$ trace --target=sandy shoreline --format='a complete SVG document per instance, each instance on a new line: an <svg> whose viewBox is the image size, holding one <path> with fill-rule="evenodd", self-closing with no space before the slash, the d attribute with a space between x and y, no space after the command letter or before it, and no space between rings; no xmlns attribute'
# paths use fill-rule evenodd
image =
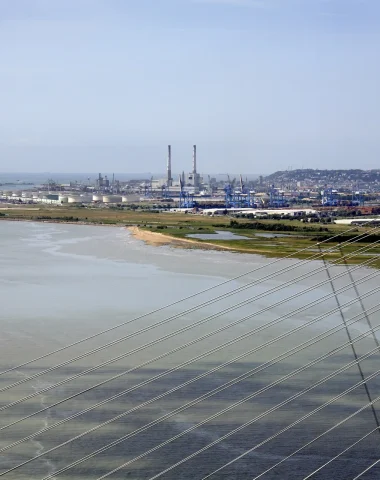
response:
<svg viewBox="0 0 380 480"><path fill-rule="evenodd" d="M89 226L98 227L110 227L125 228L130 231L135 238L143 241L147 244L152 246L169 245L184 248L189 248L221 250L227 250L235 252L238 252L244 249L236 249L232 247L225 246L221 246L206 242L200 242L196 240L179 238L161 233L144 230L136 226L127 226L124 224L119 224L95 223L80 221L66 221L42 219L24 219L0 217L0 220L6 221L17 222L50 223L48 224L63 224ZM256 253L251 251L247 250L248 253Z"/></svg>
<svg viewBox="0 0 380 480"><path fill-rule="evenodd" d="M135 238L143 241L147 244L153 246L159 246L168 245L179 248L226 251L229 251L237 253L245 253L263 255L259 252L251 249L237 248L215 244L207 242L201 242L194 239L188 239L180 238L168 235L162 233L144 230L136 226L128 226L124 224L119 224L95 223L80 221L66 221L43 219L28 219L0 217L0 220L14 222L27 222L42 223L57 224L80 225L85 226L102 227L125 228L130 231Z"/></svg>
<svg viewBox="0 0 380 480"><path fill-rule="evenodd" d="M17 222L50 223L48 224L63 224L89 226L98 227L110 227L125 228L130 231L135 238L143 241L152 246L168 245L185 248L211 249L218 250L228 250L238 252L239 250L232 247L215 245L215 244L204 242L199 242L196 240L179 238L157 232L153 232L140 229L138 226L127 226L124 224L119 224L95 223L80 221L66 221L42 219L24 219L0 217L0 220L6 221Z"/></svg>
<svg viewBox="0 0 380 480"><path fill-rule="evenodd" d="M162 233L143 230L136 226L129 226L131 227L126 227L132 234L136 239L141 240L152 246L169 245L177 247L186 248L195 248L200 249L227 250L235 252L241 251L243 249L236 249L232 247L226 246L216 245L212 243L204 242L200 242L196 240L180 238L169 235L166 235ZM254 253L248 250L246 252Z"/></svg>

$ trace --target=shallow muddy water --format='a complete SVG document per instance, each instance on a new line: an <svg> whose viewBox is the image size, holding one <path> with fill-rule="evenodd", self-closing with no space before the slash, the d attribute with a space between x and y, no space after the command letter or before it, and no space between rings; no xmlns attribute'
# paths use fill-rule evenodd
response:
<svg viewBox="0 0 380 480"><path fill-rule="evenodd" d="M323 263L266 259L258 256L216 251L184 250L167 246L153 247L133 238L128 230L120 228L0 221L0 373L105 330L110 331L0 376L0 449L72 415L78 416L0 454L0 473L65 442L69 443L6 475L5 479L41 479L126 435L131 438L52 478L93 480L131 460L129 465L109 477L113 479L149 479L243 424L259 416L255 422L161 476L166 479L198 480L251 448L257 447L248 455L210 478L250 480L354 412L368 401L363 388L358 388L273 439L267 439L359 381L356 365L269 413L264 413L354 360L349 346L338 348L348 341ZM300 480L375 427L372 412L368 408L265 475L266 479ZM344 480L352 478L378 458L378 436L372 435L313 477L325 480ZM359 357L373 351L361 364L366 376L374 374L380 367L373 337L369 336L355 343ZM379 277L360 283L375 270L356 267L353 273L360 294L364 296L380 284ZM349 320L362 313L360 301L344 306L357 296L351 287L339 295L345 319ZM135 457L174 437L248 396L248 400L135 461ZM337 332L292 355L285 353L335 326ZM351 282L344 267L330 267L331 276L342 276L333 283L337 291ZM83 357L7 390L7 386L79 356ZM349 327L352 339L369 330L364 317ZM380 394L380 380L376 376L367 383L374 399ZM380 301L379 292L362 299L366 308L375 307ZM115 417L121 418L74 441L69 440ZM254 369L257 370L228 388L213 391ZM118 398L83 414L79 413L114 395ZM375 329L380 324L378 311L369 317ZM368 473L365 479L380 478L379 468ZM315 360L313 365L293 376L294 371ZM306 323L324 315L322 319L306 327ZM198 398L209 393L210 397L195 404ZM8 428L3 428L30 415L34 415ZM31 398L6 408L26 396ZM89 355L83 354L99 347L98 351ZM289 378L269 387L288 374ZM284 336L298 326L297 333ZM180 408L193 401L194 406ZM283 360L272 360L283 354Z"/></svg>

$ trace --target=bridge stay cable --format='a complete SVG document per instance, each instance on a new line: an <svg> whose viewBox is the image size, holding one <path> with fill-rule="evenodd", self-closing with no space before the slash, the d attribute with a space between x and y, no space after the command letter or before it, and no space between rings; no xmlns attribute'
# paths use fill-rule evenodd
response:
<svg viewBox="0 0 380 480"><path fill-rule="evenodd" d="M330 283L333 293L329 294L328 298L332 298L335 297L337 304L337 308L333 310L340 313L342 319L343 325L342 329L345 329L349 340L346 345L347 347L349 344L353 351L354 357L354 361L350 363L353 365L357 365L361 376L361 380L360 385L355 386L357 389L361 384L366 389L367 395L369 402L366 407L370 406L373 412L377 427L371 431L367 436L375 432L376 430L380 432L380 426L376 411L374 407L374 404L380 397L374 400L372 400L370 393L368 389L367 381L372 379L376 377L375 373L371 375L366 379L360 365L360 361L362 361L366 358L373 354L378 353L380 346L377 338L375 333L380 327L373 327L370 320L368 315L373 315L370 312L371 309L367 310L364 307L363 298L365 298L372 294L379 289L374 289L370 292L366 292L366 295L360 296L357 288L357 284L363 283L365 281L376 276L375 274L371 274L364 278L367 280L362 279L356 283L355 283L352 275L352 271L367 265L368 267L372 262L376 261L376 258L372 258L360 264L352 269L348 268L347 259L364 252L373 248L374 245L379 244L380 240L376 242L372 242L370 246L367 245L350 254L343 257L343 254L341 246L342 244L338 245L337 247L340 251L342 258L338 259L333 265L341 265L342 260L346 268L345 272L335 277L332 277L329 271L329 267L325 259L326 252L331 249L324 251L320 248L320 244L325 242L318 242L320 256L323 260L324 266L320 269L315 270L305 275L301 275L301 276L294 279L290 282L288 282L284 285L277 289L280 290L289 285L294 284L297 280L297 278L300 279L308 278L312 276L321 271L327 270L326 271L328 278L328 283ZM338 298L338 294L342 292L342 288L336 289L333 281L338 278L342 277L348 273L350 277L350 283L348 287L344 287L346 290L354 286L357 297L358 298L354 300L359 302L362 308L362 312L358 316L364 317L366 319L369 329L365 334L367 336L372 335L373 339L374 339L376 344L376 348L361 357L358 356L355 349L354 344L358 339L353 339L348 329L348 325L350 325L355 322L348 323L353 319L346 320L343 312L343 308L346 304L341 304ZM91 354L95 352L95 351L99 351L103 349L108 348L121 341L124 339L118 339L118 340L109 344L103 346L93 351L87 352L82 356L71 359L63 363L50 368L45 371L41 372L23 380L14 384L7 386L0 390L0 392L5 391L27 381L54 370L62 366L72 362L78 359ZM132 320L118 326L113 327L103 332L101 332L85 339L79 341L74 344L63 347L62 348L38 358L39 359L32 360L20 366L24 366L38 360L42 358L46 358L48 356L63 350L70 348L70 346L76 345L96 336L98 336L109 331L120 327L121 326L136 320L140 318L144 318L146 316L157 311L154 311ZM51 449L48 451L44 452L40 455L33 458L7 471L0 474L2 476L38 458L58 448L60 448L68 443L73 441L78 438L94 430L93 428L89 431L85 432L79 436L69 440L63 444L59 445L53 449ZM161 472L155 476L148 480L152 480L177 467L178 465L183 463L197 454L201 453L201 450L193 454L185 459L181 460L178 464L176 464L167 469L163 472ZM293 298L298 297L303 294L312 289L316 288L327 282L320 282L319 284L315 285L311 288L301 292L285 300L285 301L277 302L277 304L271 305L270 309L272 309L286 301L287 301ZM250 396L230 406L222 411L207 419L200 424L202 424L207 421L209 421L216 417L225 413L225 410L228 411L232 408L234 408L238 405L245 401L252 396ZM42 433L40 430L31 436L26 437L20 441L15 442L13 445L7 446L0 450L0 452L4 451L25 441ZM96 366L79 374L79 376L84 375L88 373L94 369L100 368L105 365L124 357L118 357L116 359L111 359L104 363ZM75 461L74 464L69 465L62 469L44 478L43 480L47 480L51 478L62 473L68 469L71 468L77 464ZM96 480L99 480L105 478L118 470L142 457L140 456L133 459L126 463L128 464L124 464L111 472L109 472L105 475ZM236 322L231 325L224 326L223 328L229 328L242 321L244 321L248 318L253 318L251 317L259 314L264 312L262 311L267 311L267 308L253 314L243 318ZM12 403L0 408L0 410L5 410L5 409L20 403L32 397L31 396L27 396ZM145 456L152 452L174 440L175 439L170 439L165 442L157 446L149 451L141 455ZM146 348L150 346L155 344L156 342L163 341L163 339L171 338L172 337L165 336L153 341L154 343L150 342L142 347ZM311 302L301 309L298 309L280 318L288 317L290 315L294 315L296 311L297 313L301 310L306 308L310 308L310 304L315 304L315 302ZM195 296L217 287L234 280L235 279L231 279L226 282L223 282L217 286L211 287L203 292L201 292L186 298L192 298ZM301 367L285 377L290 378L289 375L294 375L298 373L304 369L309 367L314 362L309 362L308 367L305 366ZM224 294L211 300L212 303L228 297L233 293L229 292L228 294ZM27 418L34 415L33 414L4 427L0 428L0 430L7 428L10 426L25 420ZM315 384L301 392L296 395L302 395L319 384L319 382ZM92 453L90 457L84 457L84 459L80 459L80 463L102 452L98 451ZM111 380L119 377L120 375L112 378L103 383L92 386L91 388L84 391L88 391L91 389L96 388L101 385ZM62 403L85 392L80 392L57 403ZM186 348L189 344L193 344L201 340L196 338L196 340L177 348ZM252 302L252 299L248 299L243 302L241 302L240 306L245 305ZM10 371L14 370L19 367L15 367L0 373L0 375L4 374ZM241 428L245 428L245 425L252 424L252 419L251 421L235 430L239 432ZM218 329L217 331L207 334L206 338L217 333L222 330ZM42 390L38 392L35 392L32 396L43 394L46 390ZM65 383L74 379L79 377L75 376L64 380L64 384ZM231 311L229 306L229 308L222 311L217 314L218 315ZM70 417L69 419L64 419L63 421L57 422L56 426L65 422L74 417ZM271 341L276 342L280 340L280 339L285 337L282 335ZM261 267L257 269L235 278L239 278L253 272L253 271L260 270ZM245 289L250 287L248 284L235 290ZM342 373L339 368L337 372L336 370L333 375L335 376ZM186 313L194 311L193 309L189 309L189 310L180 314L180 315L184 315ZM55 388L63 383L59 382L51 387L51 388ZM187 330L187 326L185 330L180 329L178 332L174 332L174 334L177 334ZM228 433L226 438L237 432L233 431ZM261 283L266 277L264 278L252 283L256 284L259 282ZM163 357L159 356L154 359L150 360L149 363ZM107 400L99 403L103 404L107 401L113 400L115 396ZM243 355L249 354L246 352L235 358L242 358ZM259 395L264 392L255 392L253 396ZM127 354L131 355L139 350L134 350ZM52 405L45 409L35 413L36 414L47 409L52 408ZM110 423L105 421L105 423L95 428L99 428L104 425ZM117 440L117 444L126 439L124 438ZM277 274L273 276L279 275L285 272L281 271L275 273ZM203 447L207 449L214 445L214 441L210 446ZM205 352L202 356L202 358L208 354L210 354L209 352ZM237 360L233 359L225 364L228 364ZM185 432L180 433L180 437L185 434L190 432ZM296 329L292 329L291 332L296 331L298 331L298 326ZM290 352L300 346L297 346L287 352ZM311 260L306 260L308 261L298 262L299 263L306 263ZM146 329L142 329L142 330L138 332L144 333ZM166 323L171 317L168 318L163 321ZM202 319L202 323L209 318L207 316L206 319ZM223 437L216 442L218 443L223 440ZM311 344L307 344L309 345L302 347L305 348L311 346ZM173 368L177 369L182 367L182 365ZM90 408L95 408L100 405L98 404ZM214 367L216 368L211 370L215 371L220 367ZM44 431L50 430L51 428L47 427ZM273 293L273 288L269 293L265 293L268 294ZM112 446L107 446L107 449L110 448L115 445L110 445ZM160 311L165 308L169 308L167 306L160 309ZM215 473L215 472L204 478L207 478ZM169 394L170 391L163 394L165 395ZM181 387L177 387L172 391L176 390ZM175 305L181 301L175 303L170 305ZM188 364L192 361L189 361L184 363ZM298 419L297 422L302 421L302 419ZM226 343L231 345L231 341ZM119 396L126 393L117 394ZM332 459L328 462L330 463L334 460ZM204 303L208 305L210 303L206 302ZM334 349L334 354L336 353L336 349ZM168 353L167 351L164 355L166 356ZM199 355L196 359L195 361L199 359ZM343 452L339 455L342 455L346 452ZM233 342L237 341L237 339L234 339ZM227 465L224 466L220 468L225 468ZM203 377L204 373L199 377ZM146 381L141 383L146 384ZM266 389L270 386L266 386L265 389ZM84 411L89 411L89 408ZM134 435L140 432L133 433ZM354 240L351 244L356 242ZM239 307L233 306L237 309ZM170 369L174 372L176 370ZM117 417L115 419L111 419L113 422ZM358 238L362 237L361 234ZM218 349L223 347L219 346ZM216 350L212 349L211 352ZM187 381L184 385L188 384ZM368 232L366 236L369 236ZM259 297L257 297L253 300L255 300ZM276 321L280 321L277 318ZM188 327L194 327L192 325ZM287 336L290 332L287 332ZM207 371L206 374L210 374ZM285 381L282 378L281 381ZM289 398L288 401L292 401ZM280 408L278 405L276 408ZM201 425L197 425L196 428ZM179 438L178 436L173 438ZM353 448L353 444L350 448ZM307 341L303 344L308 343ZM307 250L306 248L302 250ZM276 263L276 261L271 263ZM292 352L293 354L297 352ZM265 413L266 415L270 413ZM355 443L356 445L359 441ZM201 308L202 304L201 306L198 308ZM321 406L317 408L321 408ZM304 418L308 418L307 416ZM191 430L194 428L193 426ZM287 429L289 428L291 427L287 427ZM203 401L204 399L200 400ZM276 434L279 435L280 433ZM331 241L331 239L328 240ZM252 351L249 352L252 353ZM283 431L280 432L283 433ZM312 247L307 247L310 248ZM258 420L253 420L256 421Z"/></svg>
<svg viewBox="0 0 380 480"><path fill-rule="evenodd" d="M195 402L203 401L206 398L200 398L176 410L145 426L140 428L133 432L90 454L84 457L56 472L52 476L57 475L99 454L129 438L145 430L151 426L172 416L195 404ZM185 435L202 425L213 419L218 417L250 399L261 394L261 393L271 387L267 386L237 402L190 428L143 454L118 467L118 470L135 461ZM303 395L325 381L341 373L340 370L331 374L310 387L296 394L255 418L242 426L216 441L217 444L224 439L274 411L282 406ZM355 385L317 409L314 413L341 397L362 385L362 381ZM376 377L380 371L370 376L367 380ZM351 361L348 368L355 364L355 361ZM42 480L47 480L54 477L48 476ZM214 442L205 448L209 448L215 444ZM182 463L190 458L188 458L180 462ZM376 353L376 348L371 352ZM202 452L198 451L193 456ZM116 469L108 474L114 473Z"/></svg>
<svg viewBox="0 0 380 480"><path fill-rule="evenodd" d="M2 411L67 383L119 360L125 358L156 344L192 329L224 314L234 310L240 306L251 303L257 299L265 297L286 287L280 286L265 292L265 293L254 298L249 298L239 304L227 308L217 313L200 320L171 333L147 343L126 353L121 354L102 363L96 365L73 376L67 378L55 384L46 387L39 391L36 391L22 398L0 407L0 411ZM229 328L250 318L257 316L278 306L288 302L292 299L311 291L320 286L325 284L325 280L318 283L300 292L245 317L244 318L222 327L213 333L218 333L224 329ZM77 360L78 356L74 358L14 383L1 388L0 393L15 387L21 384L73 362ZM368 266L377 260L376 256L350 269L353 271L357 270L364 266ZM311 273L300 276L304 279L314 275L315 271ZM346 272L342 272L333 278L336 279L345 276ZM125 373L121 373L111 378L116 379ZM317 271L321 272L325 270L325 265ZM167 323L167 320L163 320L162 323ZM271 321L266 327L271 326ZM105 346L99 348L104 350ZM79 357L83 359L84 354ZM135 335L131 334L128 338ZM293 314L298 312L294 310ZM291 284L293 281L287 282ZM141 333L140 331L134 333Z"/></svg>
<svg viewBox="0 0 380 480"><path fill-rule="evenodd" d="M260 372L273 365L279 362L321 340L322 334L325 338L337 332L323 333L299 346L293 348L258 367L246 372L238 377L190 402L163 417L152 423L156 424L173 416L181 411L189 408L239 382L248 378L254 374ZM63 443L28 460L3 473L7 473L29 463L78 439L135 411L152 403L157 400L162 398L184 386L194 382L197 379L193 379L139 405L127 411L68 440ZM265 388L266 390L290 378L346 348L350 344L347 342L301 367L288 374ZM43 429L35 434L29 436L8 446L1 449L0 453L27 440L43 432ZM154 425L151 423L137 431L132 432L127 436L129 438ZM354 339L355 342L361 340L370 335L371 332L366 331ZM369 357L376 353L376 348L373 349L361 358L364 359ZM356 364L354 360L339 370L345 370ZM356 317L362 317L362 312L351 319L352 323L357 322ZM380 308L375 308L370 314L380 310ZM125 440L124 436L117 443ZM375 331L379 330L380 326L377 326ZM207 375L210 372L206 372L203 376ZM64 420L58 423L64 423ZM48 427L45 431L50 430Z"/></svg>
<svg viewBox="0 0 380 480"><path fill-rule="evenodd" d="M316 474L349 451L356 446L361 442L370 436L377 431L378 431L378 427L376 427L353 443L347 447L345 449L315 470L305 477L304 478L303 480L308 480L314 476ZM257 478L259 477L254 477Z"/></svg>
<svg viewBox="0 0 380 480"><path fill-rule="evenodd" d="M279 431L275 434L251 448L251 449L232 461L216 470L202 479L203 480L209 478L216 473L222 470L239 459L248 454L292 428L321 410L335 401L341 398L347 394L362 386L365 382L361 381L323 404L307 414L301 417L291 424ZM180 465L195 457L229 437L238 432L279 408L279 407L284 405L281 403L263 414L262 414L247 422L197 451L159 473L148 479L149 480L153 480L176 468ZM354 413L357 414L364 410L364 409L380 400L380 396L378 396L370 403L368 403ZM378 370L367 377L366 381L373 379L380 375L380 370ZM107 474L95 480L100 480L110 475ZM45 477L43 480L51 479L53 477ZM294 397L297 398L300 394L296 394ZM305 390L300 393L304 394ZM290 399L286 401L288 403Z"/></svg>
<svg viewBox="0 0 380 480"><path fill-rule="evenodd" d="M368 400L371 405L371 409L377 429L377 430L380 435L380 424L376 409L372 401L371 393L367 384L365 378L364 372L358 359L358 355L354 344L352 341L352 337L346 321L342 306L341 305L338 294L335 287L333 279L330 273L329 267L326 261L324 256L322 256L324 263L326 267L326 273L330 283L339 311L340 316L343 324L345 328L346 333L351 346L352 352L358 368L359 374L364 383L363 384ZM357 286L354 292L357 292L357 298L364 312L365 312L364 305L358 291ZM371 323L367 317L367 321L371 332L372 329ZM355 285L355 283L352 276L350 278L352 284ZM379 347L378 341L376 342L378 349Z"/></svg>
<svg viewBox="0 0 380 480"><path fill-rule="evenodd" d="M0 449L0 454L5 451L46 432L98 407L116 399L149 383L152 381L169 374L173 371L188 365L211 353L206 351L205 353L156 376L117 394L73 415L40 430ZM257 349L252 349L216 367L201 374L190 380L175 387L170 390L134 407L130 410L119 415L104 423L98 425L69 440L65 444L73 441L106 425L116 420L150 404L157 400L161 399L170 394L235 362L253 353ZM232 381L228 382L229 386L235 384L269 367L274 365L287 358L342 330L343 326L335 326L325 332L314 337L298 345L257 367L241 375ZM339 352L347 347L350 343L344 343L318 359L320 361ZM359 313L354 317L350 319L350 324L353 324L360 320L363 314ZM371 332L364 332L360 336L355 338L354 343L368 336ZM377 308L372 311L367 313L373 314L380 309ZM238 339L234 339L230 344L235 342ZM55 449L63 445L63 444L56 446ZM52 450L48 452L44 452L44 456ZM380 326L375 329L376 332ZM298 372L294 371L294 375ZM37 457L34 457L31 461Z"/></svg>
<svg viewBox="0 0 380 480"><path fill-rule="evenodd" d="M170 323L173 319L178 318L178 315L174 315L125 336L72 358L34 374L17 381L4 387L0 388L0 393L56 370L86 357L144 333L166 324ZM214 319L221 315L228 313L286 288L301 280L325 271L325 264L323 266L294 278L255 297L250 297L242 302L240 302L207 317L179 330L161 338L160 341L162 341ZM374 242L346 255L344 258L349 259L372 249L374 245L380 244L380 239ZM129 355L136 353L136 349L103 363L102 366L105 366ZM377 257L372 257L352 270L356 270L361 266L368 265L376 261ZM69 378L74 379L99 368L99 365ZM239 287L239 293L252 287L248 284L243 286ZM310 290L307 289L285 300L285 302ZM40 392L43 393L55 387L50 385ZM215 299L210 300L208 305L220 300L220 296ZM333 265L339 265L342 260L339 257ZM194 307L186 312L187 314L200 308ZM223 299L227 298L231 296L231 292L223 295ZM315 284L311 289L317 288L319 284ZM29 398L38 394L35 391ZM150 346L152 341L145 345ZM263 312L256 312L256 315ZM341 272L341 277L345 274ZM146 346L138 347L142 349ZM63 382L71 381L68 379Z"/></svg>
<svg viewBox="0 0 380 480"><path fill-rule="evenodd" d="M338 238L347 233L357 231L357 227L353 227L306 248L298 250L286 256L263 265L213 286L180 299L176 301L119 324L64 346L16 366L11 367L4 371L0 372L0 376L21 368L37 361L41 360L72 347L93 339L127 325L138 320L142 319L171 307L175 306L203 294L242 278L251 274L279 263L284 260L291 259L295 256L317 247ZM346 246L369 237L379 232L380 227L375 227L362 233L339 244L341 246ZM259 279L250 285L253 286L261 283L278 275L289 271L290 267L285 267L279 271ZM301 266L306 264L310 261L317 258L319 254L315 254L305 260L297 261L293 267ZM336 245L325 250L325 253L336 250ZM197 306L201 308L208 305L208 301ZM194 310L190 309L180 315L186 314Z"/></svg>
<svg viewBox="0 0 380 480"><path fill-rule="evenodd" d="M354 478L352 479L354 480L358 480L362 478L363 476L364 475L374 468L374 467L380 463L380 459L378 459L358 475Z"/></svg>
<svg viewBox="0 0 380 480"><path fill-rule="evenodd" d="M43 412L57 405L74 398L84 393L92 390L135 370L167 356L172 353L213 335L228 328L230 328L231 324L221 327L217 330L209 333L169 351L164 353L137 366L127 370L72 395L52 405L48 406L0 428L0 431L10 427L35 415ZM333 296L333 294L326 294L325 296L274 320L245 333L240 337L242 339L264 330L272 326L281 322L287 318L291 318L293 315L313 306ZM257 351L271 344L280 339L290 335L316 322L320 319L325 317L325 313L323 315L311 320L272 340L257 347ZM45 389L13 402L12 404L5 405L2 409L6 409L27 399L43 393ZM378 276L380 272L376 271L360 279L359 283L362 283ZM241 319L236 321L231 325L239 323L256 315L257 312ZM350 285L340 288L340 292L350 289ZM46 388L50 389L62 384L60 381L59 383ZM356 302L354 298L346 304L347 306ZM366 296L375 292L377 288L367 293ZM66 383L66 380L62 382Z"/></svg>

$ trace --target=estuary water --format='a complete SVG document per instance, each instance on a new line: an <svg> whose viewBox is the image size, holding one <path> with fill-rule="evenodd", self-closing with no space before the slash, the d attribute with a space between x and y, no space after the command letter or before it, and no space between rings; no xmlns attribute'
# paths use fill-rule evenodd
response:
<svg viewBox="0 0 380 480"><path fill-rule="evenodd" d="M162 479L199 480L252 448L252 452L214 475L215 479L251 480L309 442L314 443L261 477L268 479L300 480L376 427L370 407L318 440L313 440L369 402L363 387L356 389L291 427L298 420L360 381L347 336L323 263L266 259L258 256L216 251L186 250L166 246L152 247L132 237L128 230L120 228L0 221L0 474L39 455L43 456L3 475L6 480L52 478L94 480L128 462L108 479L149 479L179 462L179 466L163 473ZM371 435L312 477L325 480L348 480L362 471L379 457L378 434ZM373 399L380 395L379 356L372 334L354 343L359 357L371 352L360 364L366 376L374 375L367 384ZM353 339L368 331L367 319L360 317L362 306L353 287L339 294L344 320L357 319L348 329ZM380 301L379 292L366 296L380 284L378 277L363 281L376 271L362 266L352 272L365 308L375 307ZM339 291L351 282L345 267L330 267L330 275L339 276L333 287ZM363 479L380 479L380 469L373 468ZM380 323L379 311L368 317L375 329ZM220 442L220 438L249 421L249 425ZM320 341L315 338L335 326L336 332ZM39 434L3 451L7 446L41 430ZM214 442L219 442L190 459L183 460ZM83 462L79 460L104 447L103 451ZM337 376L322 380L340 368L344 370ZM76 465L58 474L54 473L77 461ZM221 387L246 374L228 388ZM301 350L299 346L309 340L310 346ZM109 331L83 342L79 340ZM218 414L236 403L235 407ZM209 397L196 402L203 395Z"/></svg>

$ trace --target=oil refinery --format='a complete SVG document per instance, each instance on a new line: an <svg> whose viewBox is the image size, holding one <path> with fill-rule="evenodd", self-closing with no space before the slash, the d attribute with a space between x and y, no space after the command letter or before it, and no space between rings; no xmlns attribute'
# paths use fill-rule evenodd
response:
<svg viewBox="0 0 380 480"><path fill-rule="evenodd" d="M0 203L20 204L83 205L102 207L150 204L177 211L177 210L219 212L224 210L233 211L257 211L258 216L265 211L281 211L295 208L297 212L315 208L328 210L340 208L356 208L362 209L379 206L380 178L380 171L342 170L289 170L275 173L265 177L256 175L254 179L245 177L240 174L220 174L211 176L200 174L198 168L197 145L193 145L189 152L189 173L176 171L172 146L168 144L166 159L166 175L158 178L153 177L122 181L115 178L115 174L109 175L98 174L95 180L75 181L64 184L50 179L41 185L25 185L25 190L0 190Z"/></svg>

